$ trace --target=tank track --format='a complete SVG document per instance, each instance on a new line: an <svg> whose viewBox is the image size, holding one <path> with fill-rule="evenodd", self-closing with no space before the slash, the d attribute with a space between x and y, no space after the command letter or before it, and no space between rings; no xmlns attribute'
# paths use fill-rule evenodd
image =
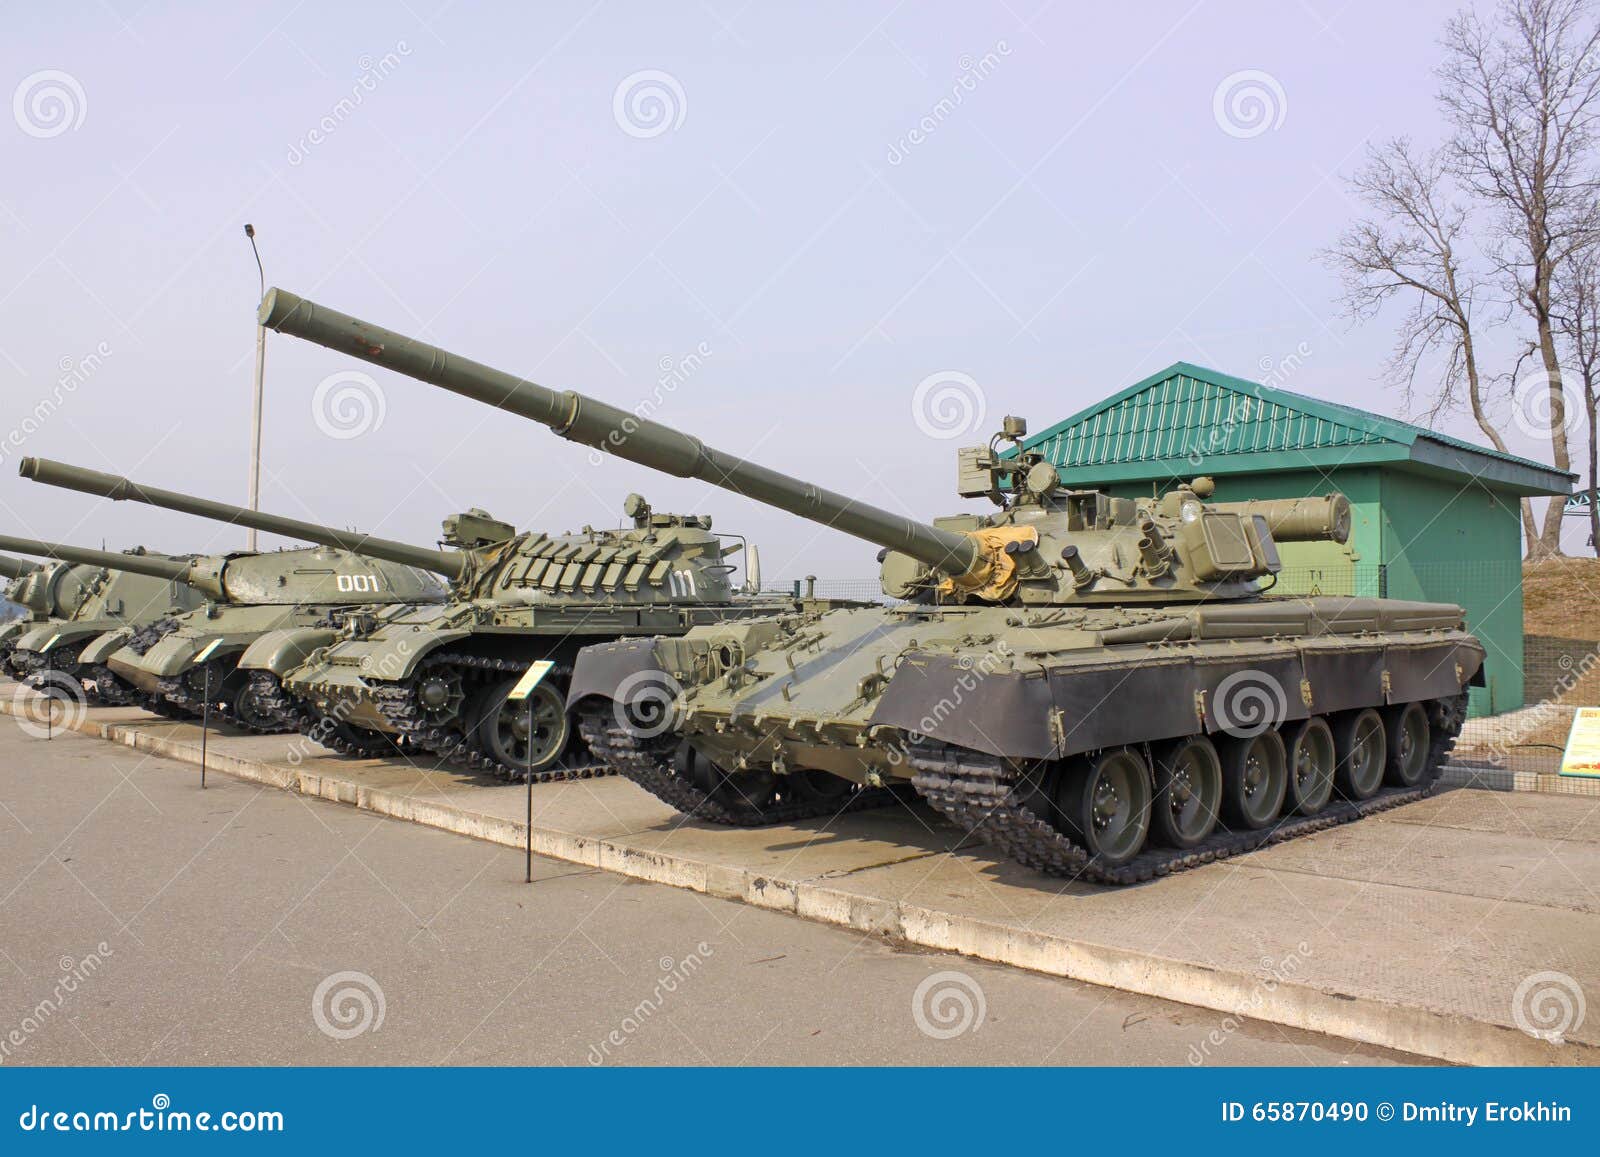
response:
<svg viewBox="0 0 1600 1157"><path fill-rule="evenodd" d="M163 638L177 629L179 624L175 618L167 617L152 622L132 634L125 645L129 650L138 655L143 656Z"/></svg>
<svg viewBox="0 0 1600 1157"><path fill-rule="evenodd" d="M363 739L367 732L353 727L339 728L337 722L306 707L288 695L277 676L268 671L254 671L250 673L251 691L258 703L280 720L286 729L294 731L339 754L354 758L372 758L402 755L396 739L371 731L372 740Z"/></svg>
<svg viewBox="0 0 1600 1157"><path fill-rule="evenodd" d="M967 749L929 743L913 744L909 750L909 762L918 770L912 782L923 799L964 830L1002 849L1013 860L1043 873L1101 884L1122 886L1139 883L1314 833L1425 798L1432 792L1465 717L1466 695L1428 703L1432 735L1427 766L1420 784L1413 788L1386 787L1364 801L1334 800L1313 816L1283 818L1263 830L1248 831L1219 830L1199 847L1184 850L1152 848L1114 869L1096 863L1086 850L1021 804L1017 770L1006 760Z"/></svg>
<svg viewBox="0 0 1600 1157"><path fill-rule="evenodd" d="M78 677L79 657L82 647L68 647L52 652L47 656L35 651L19 650L14 652L13 663L18 670L22 681L29 682L41 681L50 676L59 676L71 679Z"/></svg>
<svg viewBox="0 0 1600 1157"><path fill-rule="evenodd" d="M157 682L159 696L184 711L191 717L204 717L204 695L195 691L189 686L186 675L160 678ZM277 734L290 729L289 725L280 721L272 726L263 726L242 717L227 702L213 701L212 713L234 728L255 734ZM213 669L213 692L218 691L233 672L232 668L221 668L219 659L211 662L219 665Z"/></svg>
<svg viewBox="0 0 1600 1157"><path fill-rule="evenodd" d="M859 789L843 801L786 801L760 808L746 802L734 805L718 800L677 774L672 765L678 739L672 735L643 739L619 725L609 707L590 707L578 712L579 732L592 751L618 772L686 816L730 826L753 827L824 817L884 806L894 802L897 792L891 788Z"/></svg>
<svg viewBox="0 0 1600 1157"><path fill-rule="evenodd" d="M479 774L490 774L518 783L528 783L530 775L522 769L502 762L481 750L460 727L429 722L416 693L417 683L428 671L452 666L467 672L469 686L473 675L502 677L519 674L528 668L525 662L456 653L435 653L426 657L407 681L372 687L377 708L402 738L450 763ZM556 765L530 776L534 784L597 777L613 773L609 766L587 759L582 744L572 743ZM562 675L570 674L570 668L561 668Z"/></svg>
<svg viewBox="0 0 1600 1157"><path fill-rule="evenodd" d="M98 703L109 706L125 706L140 705L142 701L141 693L131 684L127 682L103 664L92 664L82 673L85 680L93 684L92 696Z"/></svg>

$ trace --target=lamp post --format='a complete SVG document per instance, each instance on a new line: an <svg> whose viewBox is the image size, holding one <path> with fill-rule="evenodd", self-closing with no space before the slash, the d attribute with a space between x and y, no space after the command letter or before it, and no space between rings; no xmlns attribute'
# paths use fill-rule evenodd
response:
<svg viewBox="0 0 1600 1157"><path fill-rule="evenodd" d="M262 431L266 329L257 323L249 471L248 506L253 511L259 510L261 435ZM265 296L264 270L255 241L255 231L252 224L246 223L244 227L245 233L251 244L260 275L261 297ZM258 544L257 531L252 527L247 533L247 550L256 551Z"/></svg>

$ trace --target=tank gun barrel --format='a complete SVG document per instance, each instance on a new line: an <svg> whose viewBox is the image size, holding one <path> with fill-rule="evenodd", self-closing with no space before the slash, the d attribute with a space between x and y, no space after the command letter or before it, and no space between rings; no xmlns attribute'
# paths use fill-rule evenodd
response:
<svg viewBox="0 0 1600 1157"><path fill-rule="evenodd" d="M16 579L37 569L37 564L5 556L0 556L0 577L11 579Z"/></svg>
<svg viewBox="0 0 1600 1157"><path fill-rule="evenodd" d="M965 575L981 564L980 550L968 536L919 522L817 487L709 446L684 433L573 391L555 391L274 288L263 299L257 319L262 326L336 350L543 424L562 437L675 476L697 479L902 553L951 575Z"/></svg>
<svg viewBox="0 0 1600 1157"><path fill-rule="evenodd" d="M30 457L22 459L18 470L22 476L51 485L118 500L132 500L209 519L343 549L426 570L458 580L468 564L462 554L427 548L265 513L238 506L138 484L126 478L50 460Z"/></svg>
<svg viewBox="0 0 1600 1157"><path fill-rule="evenodd" d="M1344 544L1349 538L1352 518L1350 502L1342 493L1316 497L1216 503L1219 509L1246 515L1258 515L1265 519L1274 538L1281 542L1333 541Z"/></svg>
<svg viewBox="0 0 1600 1157"><path fill-rule="evenodd" d="M65 562L130 572L189 584L193 567L191 563L158 556L91 549L38 540L0 536L0 550L53 559Z"/></svg>

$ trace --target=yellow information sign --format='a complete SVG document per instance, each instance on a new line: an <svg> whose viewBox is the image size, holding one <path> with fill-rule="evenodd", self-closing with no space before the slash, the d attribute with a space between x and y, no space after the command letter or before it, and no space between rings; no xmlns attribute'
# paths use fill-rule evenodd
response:
<svg viewBox="0 0 1600 1157"><path fill-rule="evenodd" d="M518 701L526 699L555 665L552 661L540 661L533 662L507 696L508 700Z"/></svg>
<svg viewBox="0 0 1600 1157"><path fill-rule="evenodd" d="M1560 768L1560 775L1592 778L1600 778L1600 707L1581 707L1576 710Z"/></svg>

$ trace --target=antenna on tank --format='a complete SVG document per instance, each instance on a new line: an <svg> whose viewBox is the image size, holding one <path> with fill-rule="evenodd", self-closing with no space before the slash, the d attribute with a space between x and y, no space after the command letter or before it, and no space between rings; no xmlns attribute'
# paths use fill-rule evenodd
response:
<svg viewBox="0 0 1600 1157"><path fill-rule="evenodd" d="M261 432L263 411L264 371L266 328L257 324L249 471L248 505L251 510L259 510ZM250 242L258 269L261 297L266 296L264 269L256 242L253 224L246 223L243 230ZM247 549L254 551L258 549L257 531L252 528L247 531Z"/></svg>

